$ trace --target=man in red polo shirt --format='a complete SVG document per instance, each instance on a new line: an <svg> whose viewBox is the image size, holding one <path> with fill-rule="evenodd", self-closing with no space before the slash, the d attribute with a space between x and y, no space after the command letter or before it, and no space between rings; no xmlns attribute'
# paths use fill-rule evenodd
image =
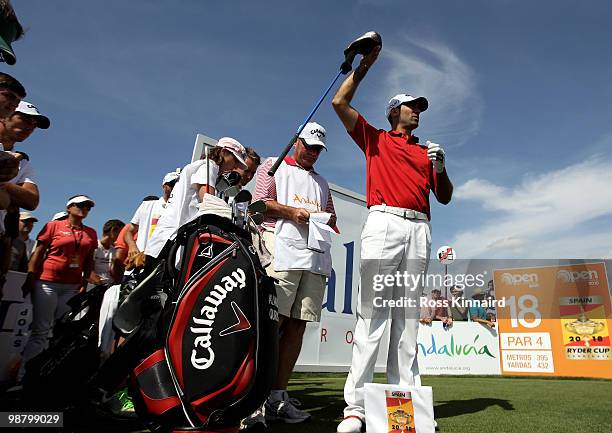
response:
<svg viewBox="0 0 612 433"><path fill-rule="evenodd" d="M362 233L360 272L361 280L351 368L345 386L344 395L347 405L344 411L344 419L337 429L339 433L359 433L365 422L364 397L364 383L371 382L381 339L388 322L391 323L387 365L387 375L389 384L420 385L416 352L418 325L418 308L392 308L381 304L379 299L413 299L417 304L422 291L422 282L411 287L403 279L390 285L374 286L381 276L398 275L425 276L431 248L431 236L429 194L432 189L439 203L450 203L453 188L445 169L443 148L434 143L421 144L411 132L418 127L420 114L429 107L426 98L400 94L391 99L387 105L386 116L392 126L390 131L374 128L350 104L359 84L377 58L381 47L376 47L345 80L333 98L332 105L350 135L366 156L367 205L370 211Z"/></svg>

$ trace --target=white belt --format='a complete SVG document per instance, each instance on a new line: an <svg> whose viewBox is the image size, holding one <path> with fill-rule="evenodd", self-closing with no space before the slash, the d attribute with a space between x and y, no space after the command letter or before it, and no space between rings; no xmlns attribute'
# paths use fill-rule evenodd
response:
<svg viewBox="0 0 612 433"><path fill-rule="evenodd" d="M380 205L374 205L369 208L369 212L376 211L392 214L401 217L405 219L412 219L423 220L428 221L429 219L425 213L419 212L414 210L397 207L388 206L385 204Z"/></svg>

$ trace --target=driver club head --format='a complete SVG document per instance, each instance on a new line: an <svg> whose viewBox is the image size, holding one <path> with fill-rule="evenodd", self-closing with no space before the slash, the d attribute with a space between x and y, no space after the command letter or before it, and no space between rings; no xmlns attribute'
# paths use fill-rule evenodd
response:
<svg viewBox="0 0 612 433"><path fill-rule="evenodd" d="M370 53L376 46L382 46L382 39L380 35L372 30L364 34L352 42L344 51L345 59L341 66L341 70L343 74L347 74L352 68L352 64L357 54L366 55Z"/></svg>

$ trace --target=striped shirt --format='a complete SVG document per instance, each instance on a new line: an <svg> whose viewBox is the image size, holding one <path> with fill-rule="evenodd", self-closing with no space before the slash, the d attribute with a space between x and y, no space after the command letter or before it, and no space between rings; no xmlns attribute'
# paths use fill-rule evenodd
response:
<svg viewBox="0 0 612 433"><path fill-rule="evenodd" d="M261 164L257 170L255 191L253 201L261 200L266 201L277 201L277 196L275 176L269 176L267 173L273 165L274 159L268 158ZM261 226L266 229L274 229L278 218L266 216ZM327 200L325 212L330 213L335 216L335 210L330 190ZM303 170L306 170L304 168L300 167L294 159L290 157L286 157L285 162L290 165L295 166Z"/></svg>

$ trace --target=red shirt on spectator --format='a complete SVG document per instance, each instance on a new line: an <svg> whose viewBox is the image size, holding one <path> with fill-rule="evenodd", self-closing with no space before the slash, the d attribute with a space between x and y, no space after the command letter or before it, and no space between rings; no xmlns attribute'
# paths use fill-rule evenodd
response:
<svg viewBox="0 0 612 433"><path fill-rule="evenodd" d="M414 136L409 136L398 131L387 131L374 128L360 115L350 135L364 153L366 158L366 186L367 206L386 204L388 206L410 209L424 213L430 216L429 194L435 185L435 178L433 169L427 155L427 146L419 144Z"/></svg>
<svg viewBox="0 0 612 433"><path fill-rule="evenodd" d="M48 222L37 236L37 241L47 246L47 253L42 266L42 272L39 278L40 280L60 283L75 284L81 283L83 279L83 265L88 257L92 255L97 246L97 235L94 229L86 226L72 227L68 219Z"/></svg>
<svg viewBox="0 0 612 433"><path fill-rule="evenodd" d="M117 238L114 244L116 250L122 249L126 251L126 253L130 250L127 244L124 239L127 232L129 228L130 224L126 224L119 233ZM127 255L124 261L124 264L127 265L128 261L129 261ZM138 236L137 237L137 233L135 233L134 236L134 241L136 241Z"/></svg>

